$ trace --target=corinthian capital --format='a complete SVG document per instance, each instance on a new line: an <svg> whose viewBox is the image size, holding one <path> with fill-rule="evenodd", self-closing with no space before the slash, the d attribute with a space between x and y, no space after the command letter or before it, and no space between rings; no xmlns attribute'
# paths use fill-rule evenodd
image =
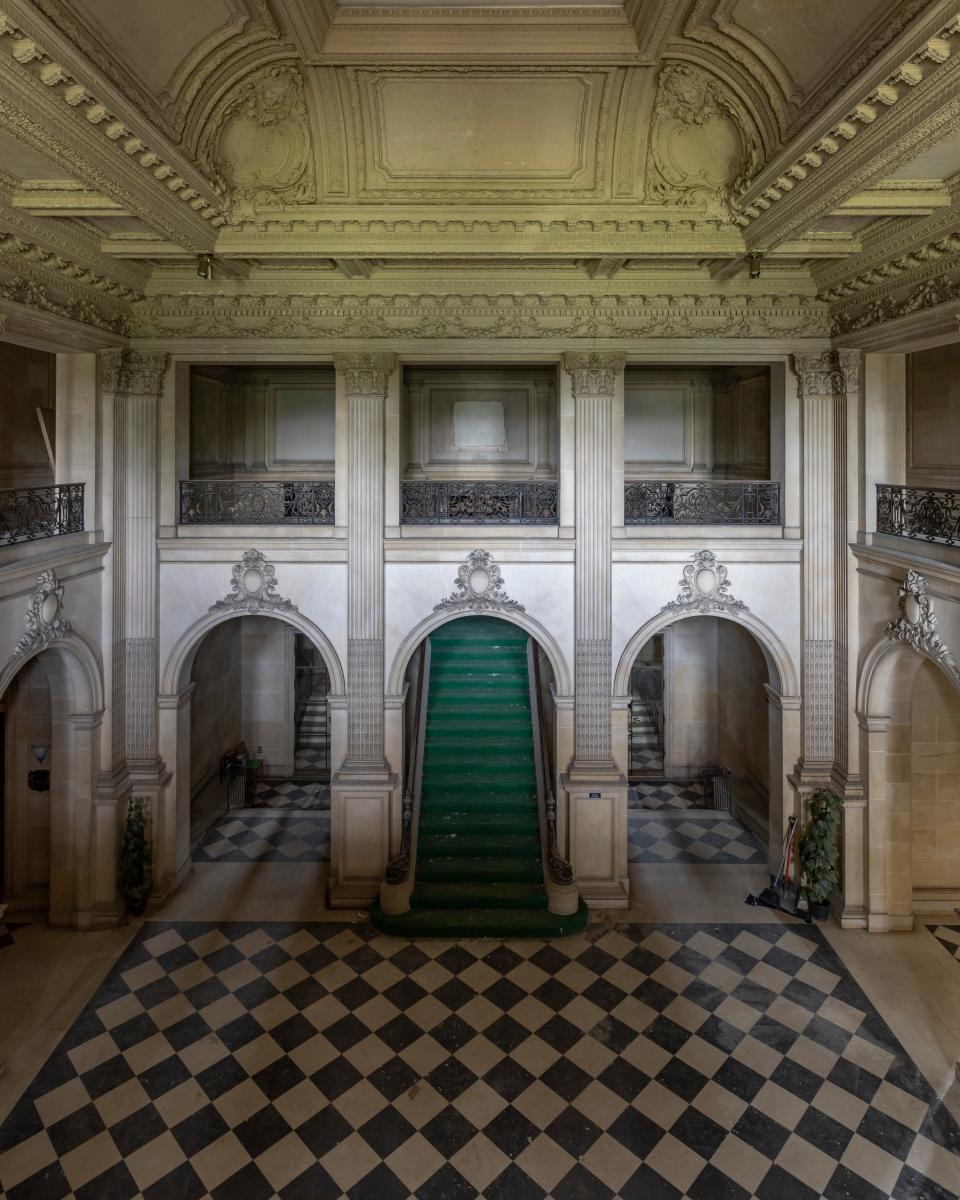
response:
<svg viewBox="0 0 960 1200"><path fill-rule="evenodd" d="M374 395L384 397L387 391L389 380L397 365L397 356L392 354L361 353L345 355L334 355L335 371L344 375L346 396L367 396Z"/></svg>
<svg viewBox="0 0 960 1200"><path fill-rule="evenodd" d="M571 374L573 382L573 393L575 397L611 396L614 392L616 377L624 371L625 355L617 353L587 352L564 353L563 360L564 368Z"/></svg>
<svg viewBox="0 0 960 1200"><path fill-rule="evenodd" d="M102 385L104 390L124 395L159 396L168 360L166 353L143 353L127 350L109 350L100 354Z"/></svg>
<svg viewBox="0 0 960 1200"><path fill-rule="evenodd" d="M853 350L830 350L815 354L791 355L791 367L797 377L799 397L844 395L857 391L859 384L860 352Z"/></svg>

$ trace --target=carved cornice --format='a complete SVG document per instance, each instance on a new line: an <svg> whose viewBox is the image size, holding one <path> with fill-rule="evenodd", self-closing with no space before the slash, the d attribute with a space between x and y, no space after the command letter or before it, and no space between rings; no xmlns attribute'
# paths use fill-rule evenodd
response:
<svg viewBox="0 0 960 1200"><path fill-rule="evenodd" d="M102 177L96 186L120 199L135 212L145 209L144 197L162 185L165 197L175 197L191 213L187 222L170 223L160 202L149 204L151 221L173 239L180 239L196 217L215 227L225 223L226 217L216 191L193 169L191 181L183 177L184 166L166 161L172 156L150 145L149 135L141 136L105 104L91 88L0 10L0 43L9 47L10 60L19 65L20 74L8 76L39 85L38 97L48 104L51 97L62 101L62 113L71 123L83 120L84 138L94 131L102 137L104 147L113 146L113 154L125 156L121 161L138 166L143 173L143 192L136 196L120 183L121 171ZM79 177L88 178L97 171L95 164L80 160L75 146L68 146L40 121L35 121L5 98L1 114L12 127L59 162L76 162Z"/></svg>
<svg viewBox="0 0 960 1200"><path fill-rule="evenodd" d="M937 621L927 589L926 579L911 568L898 590L900 617L887 625L886 634L891 641L907 645L936 662L955 682L960 683L960 673L953 655L937 632Z"/></svg>
<svg viewBox="0 0 960 1200"><path fill-rule="evenodd" d="M826 396L844 396L858 391L861 353L854 350L830 350L817 354L791 355L791 367L797 378L799 397Z"/></svg>
<svg viewBox="0 0 960 1200"><path fill-rule="evenodd" d="M737 203L739 224L751 227L748 238L766 237L771 242L784 241L822 211L828 211L842 198L863 189L909 153L914 154L956 126L960 102L956 102L958 65L954 52L960 31L960 17L955 17L922 46L820 134L780 155ZM791 203L774 216L772 210L789 197Z"/></svg>
<svg viewBox="0 0 960 1200"><path fill-rule="evenodd" d="M344 377L345 392L346 396L386 396L391 376L396 369L398 360L396 355L363 353L347 355L334 355L334 365L336 372Z"/></svg>
<svg viewBox="0 0 960 1200"><path fill-rule="evenodd" d="M143 293L98 272L75 260L58 254L20 236L0 229L0 268L7 267L19 275L36 276L38 280L54 281L62 289L71 292L77 300L86 299L93 301L101 299L118 302L117 316L126 315L125 309L121 312L119 306L143 299Z"/></svg>
<svg viewBox="0 0 960 1200"><path fill-rule="evenodd" d="M847 307L851 303L859 304L891 294L909 284L922 282L935 270L941 274L947 269L960 266L960 226L941 237L915 246L909 252L888 258L821 291L818 298L830 304L833 312Z"/></svg>
<svg viewBox="0 0 960 1200"><path fill-rule="evenodd" d="M292 338L341 337L372 338L567 337L571 338L732 336L741 337L828 337L827 307L808 296L616 296L496 293L492 295L423 293L380 293L372 295L213 296L158 296L134 306L135 337L166 338Z"/></svg>
<svg viewBox="0 0 960 1200"><path fill-rule="evenodd" d="M82 298L59 300L49 294L47 287L24 274L18 274L7 280L0 280L0 300L45 314L78 322L112 334L129 336L130 326L128 317L92 300Z"/></svg>
<svg viewBox="0 0 960 1200"><path fill-rule="evenodd" d="M617 378L622 375L625 364L625 354L591 352L566 354L563 357L564 368L572 376L572 390L575 398L610 396L614 395Z"/></svg>
<svg viewBox="0 0 960 1200"><path fill-rule="evenodd" d="M832 333L836 336L852 334L879 326L908 316L960 302L960 269L952 275L944 274L924 281L905 291L889 294L891 289L887 289L886 293L866 303L860 299L840 305L831 306L832 318Z"/></svg>

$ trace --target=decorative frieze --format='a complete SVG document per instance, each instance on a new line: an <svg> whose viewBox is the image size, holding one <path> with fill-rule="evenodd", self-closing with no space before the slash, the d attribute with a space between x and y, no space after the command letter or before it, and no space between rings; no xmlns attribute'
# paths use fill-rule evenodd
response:
<svg viewBox="0 0 960 1200"><path fill-rule="evenodd" d="M914 650L934 660L949 675L960 683L960 671L953 655L937 632L937 620L927 589L926 578L911 568L898 589L900 615L897 620L889 623L886 630L887 637L892 641L911 646Z"/></svg>
<svg viewBox="0 0 960 1200"><path fill-rule="evenodd" d="M693 560L684 567L680 593L675 600L665 605L661 611L682 614L695 613L705 615L713 613L747 611L747 604L731 595L727 568L718 561L715 554L707 549L695 553Z"/></svg>
<svg viewBox="0 0 960 1200"><path fill-rule="evenodd" d="M475 549L469 553L463 564L459 567L453 593L433 607L437 611L464 612L490 612L503 611L524 612L524 606L509 597L504 586L499 566L494 562L491 553L480 549Z"/></svg>
<svg viewBox="0 0 960 1200"><path fill-rule="evenodd" d="M277 612L297 612L297 606L291 601L277 594L276 568L267 561L263 553L255 549L250 549L244 553L241 559L232 569L231 590L227 595L210 606L210 611L224 610L254 614L266 611Z"/></svg>
<svg viewBox="0 0 960 1200"><path fill-rule="evenodd" d="M39 575L28 605L25 619L26 631L18 640L9 661L13 661L44 649L56 640L71 636L73 632L72 626L63 613L63 586L53 569L47 569Z"/></svg>

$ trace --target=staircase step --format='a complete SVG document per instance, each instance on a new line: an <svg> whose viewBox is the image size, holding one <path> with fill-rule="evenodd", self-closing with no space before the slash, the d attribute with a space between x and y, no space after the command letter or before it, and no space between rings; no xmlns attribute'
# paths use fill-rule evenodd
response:
<svg viewBox="0 0 960 1200"><path fill-rule="evenodd" d="M514 938L554 938L579 933L586 927L589 914L582 900L577 912L568 916L551 913L544 907L509 909L498 908L488 909L411 908L407 913L392 915L384 914L378 904L374 904L371 914L373 926L385 933L413 939L427 937L459 938L482 937L503 939Z"/></svg>
<svg viewBox="0 0 960 1200"><path fill-rule="evenodd" d="M508 834L505 830L494 834L484 831L473 831L463 828L462 824L443 833L424 834L422 827L418 843L418 855L426 855L432 859L447 858L462 860L470 858L502 855L536 857L539 864L540 844L539 831Z"/></svg>
<svg viewBox="0 0 960 1200"><path fill-rule="evenodd" d="M524 882L496 882L465 880L421 883L418 877L411 900L414 907L435 908L537 908L546 905L546 893L542 883Z"/></svg>
<svg viewBox="0 0 960 1200"><path fill-rule="evenodd" d="M418 849L416 869L416 885L419 889L424 883L449 882L462 886L465 878L470 880L470 885L477 883L528 883L540 886L542 881L542 865L539 855L531 857L528 851L522 856L497 855L472 857L452 856L422 856Z"/></svg>
<svg viewBox="0 0 960 1200"><path fill-rule="evenodd" d="M536 806L531 803L527 808L510 811L499 810L493 813L486 807L475 810L437 807L432 810L421 808L419 827L419 837L489 835L502 843L505 837L522 836L533 836L539 839L539 818Z"/></svg>
<svg viewBox="0 0 960 1200"><path fill-rule="evenodd" d="M421 794L421 812L425 814L478 813L522 814L536 817L538 810L535 796L493 797L484 794L440 793Z"/></svg>

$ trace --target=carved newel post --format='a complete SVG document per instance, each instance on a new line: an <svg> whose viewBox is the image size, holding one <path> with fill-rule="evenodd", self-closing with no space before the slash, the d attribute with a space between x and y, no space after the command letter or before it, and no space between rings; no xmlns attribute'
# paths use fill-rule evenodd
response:
<svg viewBox="0 0 960 1200"><path fill-rule="evenodd" d="M348 554L347 643L348 676L347 753L332 785L331 905L342 908L368 903L376 896L388 856L389 807L396 780L384 758L384 424L386 395L398 361L394 355L361 353L334 357L338 387L338 405L345 405L348 446L347 489Z"/></svg>
<svg viewBox="0 0 960 1200"><path fill-rule="evenodd" d="M615 401L622 396L624 357L621 353L566 353L563 364L570 376L576 412L575 489L576 562L575 567L575 706L574 757L563 780L568 796L570 841L569 855L582 896L593 907L622 907L628 904L626 802L626 780L613 757L611 729L612 665L611 553L613 416Z"/></svg>

